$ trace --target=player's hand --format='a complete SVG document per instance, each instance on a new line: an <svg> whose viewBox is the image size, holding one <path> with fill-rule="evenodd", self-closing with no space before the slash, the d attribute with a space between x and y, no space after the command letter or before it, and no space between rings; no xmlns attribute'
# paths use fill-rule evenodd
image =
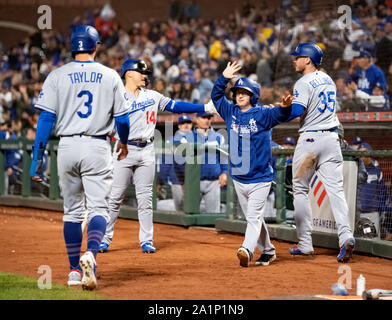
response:
<svg viewBox="0 0 392 320"><path fill-rule="evenodd" d="M205 112L208 112L214 114L218 114L218 113L211 99L207 104L204 104L205 110Z"/></svg>
<svg viewBox="0 0 392 320"><path fill-rule="evenodd" d="M128 153L128 144L122 144L119 140L117 147L116 152L119 153L117 158L119 161L125 159L127 157Z"/></svg>
<svg viewBox="0 0 392 320"><path fill-rule="evenodd" d="M280 106L284 108L289 107L292 105L292 101L294 100L294 96L290 94L289 93L286 97L282 96L282 103L281 101Z"/></svg>
<svg viewBox="0 0 392 320"><path fill-rule="evenodd" d="M224 71L223 72L223 76L228 79L232 79L238 76L236 74L242 67L237 63L239 62L235 61L233 62L228 62L228 63Z"/></svg>
<svg viewBox="0 0 392 320"><path fill-rule="evenodd" d="M43 164L43 160L39 160L33 159L31 163L30 171L30 175L33 181L38 182L42 182L43 180L41 177L42 173L43 175L42 168Z"/></svg>
<svg viewBox="0 0 392 320"><path fill-rule="evenodd" d="M219 177L219 181L220 187L224 187L227 183L227 175L226 173L222 173Z"/></svg>

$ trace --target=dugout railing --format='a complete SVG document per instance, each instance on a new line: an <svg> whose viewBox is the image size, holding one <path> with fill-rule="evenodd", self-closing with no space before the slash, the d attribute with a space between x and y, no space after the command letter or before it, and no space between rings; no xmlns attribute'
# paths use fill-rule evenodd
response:
<svg viewBox="0 0 392 320"><path fill-rule="evenodd" d="M33 142L23 139L17 140L0 140L0 205L15 206L63 211L61 194L57 170L57 152L58 140L50 140L47 147L47 157L48 161L44 185L37 186L31 181L29 172ZM246 224L239 206L232 181L229 176L226 187L221 192L221 200L224 205L224 211L219 213L200 213L200 163L195 162L195 155L205 152L220 152L227 156L228 146L219 147L190 144L186 149L188 153L185 168L184 208L183 212L162 210L157 209L158 198L156 191L156 177L154 183L153 196L154 222L188 226L214 226L218 231L241 233L245 232ZM293 242L297 241L296 236L295 223L286 216L287 210L287 205L292 199L288 198L286 179L286 157L293 154L293 150L273 148L272 153L276 158L276 180L274 184L275 197L273 206L275 216L266 218L270 232L271 238ZM389 182L392 175L392 150L378 150L360 151L344 150L343 154L346 160L356 161L359 157L371 157L379 161L384 172L384 177ZM371 254L382 257L392 258L392 242L384 239L361 237L356 236L357 243L356 251ZM19 166L18 192L9 193L10 186L6 182L5 161L7 150L18 150L22 157ZM333 234L325 234L321 232L313 232L313 241L315 246L330 248L337 248L337 236ZM131 206L126 204L121 207L120 217L137 220L137 205ZM155 145L157 157L160 153L175 152L172 145L168 146L157 141ZM387 208L387 217L384 216L382 222L392 227L391 210L390 203L383 209ZM135 199L135 192L134 187L131 183L127 191L129 198ZM385 199L392 199L390 184L386 184L385 193ZM159 161L156 166L158 170Z"/></svg>

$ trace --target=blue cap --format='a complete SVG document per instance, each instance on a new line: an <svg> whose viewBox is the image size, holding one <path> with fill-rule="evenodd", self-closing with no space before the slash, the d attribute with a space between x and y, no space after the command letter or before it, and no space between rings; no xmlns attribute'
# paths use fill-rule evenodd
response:
<svg viewBox="0 0 392 320"><path fill-rule="evenodd" d="M388 15L385 20L387 24L388 23L392 23L392 15Z"/></svg>
<svg viewBox="0 0 392 320"><path fill-rule="evenodd" d="M202 111L204 112L199 112L195 115L198 117L213 117L213 114L208 112Z"/></svg>
<svg viewBox="0 0 392 320"><path fill-rule="evenodd" d="M368 143L364 142L360 144L359 149L364 148L368 150L372 150L372 148Z"/></svg>
<svg viewBox="0 0 392 320"><path fill-rule="evenodd" d="M284 137L283 140L282 144L295 145L296 142L294 138L289 136L288 137Z"/></svg>
<svg viewBox="0 0 392 320"><path fill-rule="evenodd" d="M178 120L178 124L182 124L188 122L192 123L190 122L192 122L192 118L188 115L183 115L181 116L180 116Z"/></svg>
<svg viewBox="0 0 392 320"><path fill-rule="evenodd" d="M363 140L362 139L361 137L357 136L355 136L352 140L352 145L356 145L361 144Z"/></svg>
<svg viewBox="0 0 392 320"><path fill-rule="evenodd" d="M372 55L370 54L371 53L365 50L361 50L359 54L358 58L364 58L362 57L368 58L372 58Z"/></svg>

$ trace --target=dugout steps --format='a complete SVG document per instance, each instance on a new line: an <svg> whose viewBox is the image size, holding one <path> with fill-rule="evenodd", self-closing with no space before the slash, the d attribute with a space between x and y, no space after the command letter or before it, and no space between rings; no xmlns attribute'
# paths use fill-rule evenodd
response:
<svg viewBox="0 0 392 320"><path fill-rule="evenodd" d="M188 214L176 212L169 212L154 210L154 222L188 227L189 226L213 226L219 231L244 234L246 229L246 221L228 219L225 214ZM51 200L41 197L24 197L12 195L2 195L0 198L0 205L15 207L23 207L63 212L63 201L59 199L55 200ZM356 243L355 252L367 254L384 258L392 259L392 241L376 240L360 238L356 238ZM267 223L270 236L273 239L291 242L297 242L296 229L290 225L271 223ZM314 246L330 249L338 249L338 236L319 232L312 232ZM126 206L122 206L120 212L120 218L137 220L137 209Z"/></svg>

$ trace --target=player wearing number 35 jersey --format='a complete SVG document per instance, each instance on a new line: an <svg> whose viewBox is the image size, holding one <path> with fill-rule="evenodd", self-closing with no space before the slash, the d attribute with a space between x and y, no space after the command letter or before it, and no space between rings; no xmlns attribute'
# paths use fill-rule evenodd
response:
<svg viewBox="0 0 392 320"><path fill-rule="evenodd" d="M110 220L104 237L99 249L100 252L106 252L112 240L114 232L114 225L119 214L120 206L124 198L126 190L132 176L135 187L138 211L138 217L140 226L139 237L142 253L155 253L155 248L153 244L153 227L152 192L155 170L155 155L153 142L158 110L166 110L172 112L181 113L185 112L190 113L208 111L212 107L211 103L204 105L178 101L174 101L156 91L145 88L148 82L147 76L152 73L143 60L135 59L129 59L122 64L121 75L125 80L126 95L131 103L130 118L131 123L128 140L130 151L126 159L119 161L114 157L114 181L109 202L110 214ZM121 145L122 141L117 143Z"/></svg>
<svg viewBox="0 0 392 320"><path fill-rule="evenodd" d="M300 115L300 134L293 158L293 168L294 214L299 244L290 249L290 253L294 255L303 255L312 254L313 250L311 234L312 230L312 220L311 209L308 197L312 177L316 174L324 186L329 199L338 230L340 252L337 258L338 262L346 262L350 260L354 245L354 239L349 223L349 212L343 189L343 160L337 130L339 123L336 113L336 86L332 79L325 73L317 70L316 66L321 63L323 52L317 45L310 43L301 43L292 54L296 71L303 75L295 84L293 92L294 96L291 119Z"/></svg>

